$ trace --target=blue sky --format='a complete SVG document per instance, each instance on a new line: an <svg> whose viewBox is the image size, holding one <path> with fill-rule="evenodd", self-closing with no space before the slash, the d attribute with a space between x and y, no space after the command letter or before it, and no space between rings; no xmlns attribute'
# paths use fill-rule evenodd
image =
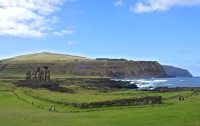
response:
<svg viewBox="0 0 200 126"><path fill-rule="evenodd" d="M200 76L200 60L199 56L200 38L200 0L47 0L0 0L0 42L1 46L0 53L0 59L2 59L24 54L43 52L51 52L83 56L91 58L103 57L116 58L126 58L132 60L155 60L162 64L167 64L188 69L194 76Z"/></svg>

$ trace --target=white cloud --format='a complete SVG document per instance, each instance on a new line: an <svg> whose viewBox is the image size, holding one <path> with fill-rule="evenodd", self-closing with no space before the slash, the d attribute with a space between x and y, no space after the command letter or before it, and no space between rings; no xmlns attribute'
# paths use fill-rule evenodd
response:
<svg viewBox="0 0 200 126"><path fill-rule="evenodd" d="M141 13L146 12L161 11L165 11L171 8L171 7L178 6L200 6L200 0L142 0L139 2L137 2L137 4L130 7L130 11L132 12Z"/></svg>
<svg viewBox="0 0 200 126"><path fill-rule="evenodd" d="M124 6L125 4L126 3L122 0L120 0L115 2L114 1L113 6Z"/></svg>
<svg viewBox="0 0 200 126"><path fill-rule="evenodd" d="M29 37L42 37L46 35L46 33L45 32L51 29L50 25L58 20L58 18L54 16L52 16L52 13L58 10L59 10L59 5L63 4L65 0L5 0L0 0L0 35L5 36ZM73 0L66 0L67 1L75 1Z"/></svg>
<svg viewBox="0 0 200 126"><path fill-rule="evenodd" d="M53 32L53 35L60 36L66 35L70 35L74 33L75 31L76 30L72 27L69 27L69 28L61 30L62 31L57 32Z"/></svg>
<svg viewBox="0 0 200 126"><path fill-rule="evenodd" d="M75 42L70 40L70 41L67 42L68 45L72 45L76 43Z"/></svg>

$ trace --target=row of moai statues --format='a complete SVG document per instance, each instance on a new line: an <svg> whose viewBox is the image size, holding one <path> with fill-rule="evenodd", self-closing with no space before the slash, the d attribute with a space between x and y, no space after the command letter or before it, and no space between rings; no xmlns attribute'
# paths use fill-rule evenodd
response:
<svg viewBox="0 0 200 126"><path fill-rule="evenodd" d="M42 70L41 71L39 66L37 69L37 71L27 71L26 76L26 80L32 80L44 82L49 82L50 80L50 70L48 66L44 66L44 69Z"/></svg>

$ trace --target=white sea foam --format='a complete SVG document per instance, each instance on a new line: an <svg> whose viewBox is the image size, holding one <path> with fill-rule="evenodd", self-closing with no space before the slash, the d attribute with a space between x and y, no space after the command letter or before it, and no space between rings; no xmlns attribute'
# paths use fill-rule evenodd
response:
<svg viewBox="0 0 200 126"><path fill-rule="evenodd" d="M139 89L151 89L149 90L153 89L160 84L165 83L163 82L167 82L167 80L162 80L154 79L156 80L152 79L150 80L148 79L140 79L136 80L133 80L129 83L132 84L136 84Z"/></svg>
<svg viewBox="0 0 200 126"><path fill-rule="evenodd" d="M174 85L172 84L166 84L169 86Z"/></svg>
<svg viewBox="0 0 200 126"><path fill-rule="evenodd" d="M154 87L156 85L150 84L135 84L140 88L145 88Z"/></svg>
<svg viewBox="0 0 200 126"><path fill-rule="evenodd" d="M159 83L167 82L167 80L154 80L154 82Z"/></svg>
<svg viewBox="0 0 200 126"><path fill-rule="evenodd" d="M132 80L131 83L143 83L147 84L152 83L162 83L168 81L166 80L147 80L142 79L138 80Z"/></svg>
<svg viewBox="0 0 200 126"><path fill-rule="evenodd" d="M121 81L126 81L130 83L131 84L136 84L140 89L144 88L142 89L149 89L159 87L200 87L199 82L200 84L200 78L194 78L196 77L192 78L182 77L178 77L176 78L130 78L118 79L114 79L112 80Z"/></svg>

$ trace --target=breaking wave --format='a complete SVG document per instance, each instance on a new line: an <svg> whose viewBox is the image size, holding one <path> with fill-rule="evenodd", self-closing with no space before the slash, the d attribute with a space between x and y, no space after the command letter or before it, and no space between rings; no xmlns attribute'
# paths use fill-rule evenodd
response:
<svg viewBox="0 0 200 126"><path fill-rule="evenodd" d="M142 90L143 89L155 89L153 88L158 87L158 85L162 83L167 82L167 80L148 80L141 79L137 80L133 80L129 83L132 84L136 84L138 88Z"/></svg>
<svg viewBox="0 0 200 126"><path fill-rule="evenodd" d="M200 87L200 77L179 77L175 78L129 78L117 79L113 79L111 80L120 81L125 81L131 84L135 84L137 85L139 90L151 90L158 87L172 87L170 88L179 87Z"/></svg>

